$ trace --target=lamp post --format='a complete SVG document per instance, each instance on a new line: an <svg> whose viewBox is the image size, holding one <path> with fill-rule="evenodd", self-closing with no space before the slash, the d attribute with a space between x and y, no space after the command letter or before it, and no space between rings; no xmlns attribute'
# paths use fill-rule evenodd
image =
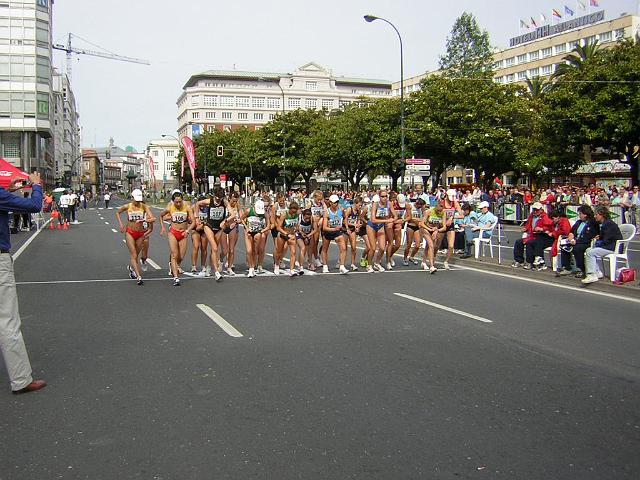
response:
<svg viewBox="0 0 640 480"><path fill-rule="evenodd" d="M177 142L179 151L181 143L178 138L172 135L166 134L161 134L162 139L167 137L173 139ZM163 154L165 157L165 164L166 162L166 157L164 147L163 150ZM183 186L179 180L179 185L182 189ZM206 173L206 161L205 163L205 175ZM192 179L193 182L196 179Z"/></svg>
<svg viewBox="0 0 640 480"><path fill-rule="evenodd" d="M400 33L393 23L386 19L372 15L364 15L364 20L370 23L376 20L380 20L390 25L394 29L398 36L400 44L400 93L401 115L401 159L403 166L405 163L405 139L404 116L404 88L403 65L403 45Z"/></svg>
<svg viewBox="0 0 640 480"><path fill-rule="evenodd" d="M287 190L286 181L286 140L284 128L285 116L285 94L283 89L280 84L280 80L279 78L276 84L281 91L282 103L282 115L283 127L282 131L283 143L283 152L282 156L283 162L283 187L285 195ZM258 81L266 81L265 77L258 77Z"/></svg>

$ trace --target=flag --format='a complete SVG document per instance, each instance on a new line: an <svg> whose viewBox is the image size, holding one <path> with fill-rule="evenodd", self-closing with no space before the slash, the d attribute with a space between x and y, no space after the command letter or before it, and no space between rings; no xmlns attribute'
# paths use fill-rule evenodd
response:
<svg viewBox="0 0 640 480"><path fill-rule="evenodd" d="M189 165L193 181L195 181L195 171L196 165L195 152L193 142L190 137L184 136L186 137L182 137L181 142L185 152Z"/></svg>
<svg viewBox="0 0 640 480"><path fill-rule="evenodd" d="M534 18L532 16L531 19L531 23L536 29L538 26L538 25Z"/></svg>
<svg viewBox="0 0 640 480"><path fill-rule="evenodd" d="M567 6L565 4L564 9L565 13L571 16L574 16L575 12Z"/></svg>
<svg viewBox="0 0 640 480"><path fill-rule="evenodd" d="M578 0L577 3L578 8L582 10L586 10L586 6L583 2Z"/></svg>
<svg viewBox="0 0 640 480"><path fill-rule="evenodd" d="M562 18L562 16L559 11L555 10L557 9L552 9L552 15L553 17Z"/></svg>
<svg viewBox="0 0 640 480"><path fill-rule="evenodd" d="M149 161L150 177L153 181L155 184L155 179L154 162L152 157L150 155L149 157Z"/></svg>
<svg viewBox="0 0 640 480"><path fill-rule="evenodd" d="M540 15L541 22L543 23L547 21L547 17L542 13Z"/></svg>
<svg viewBox="0 0 640 480"><path fill-rule="evenodd" d="M528 30L529 26L530 25L527 25L525 21L521 19L520 22L520 28L527 28Z"/></svg>
<svg viewBox="0 0 640 480"><path fill-rule="evenodd" d="M596 0L590 0L590 6L595 7L599 7L598 1Z"/></svg>

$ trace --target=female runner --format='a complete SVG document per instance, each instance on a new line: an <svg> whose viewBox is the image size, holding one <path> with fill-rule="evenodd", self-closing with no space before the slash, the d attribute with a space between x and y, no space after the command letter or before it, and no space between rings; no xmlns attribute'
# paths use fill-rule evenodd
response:
<svg viewBox="0 0 640 480"><path fill-rule="evenodd" d="M295 267L297 256L297 243L296 234L298 233L299 219L298 205L295 201L290 203L287 213L278 216L277 225L278 236L276 240L278 249L283 257L285 248L289 249L289 277L303 274L303 269L297 270ZM279 275L279 265L275 265L277 269Z"/></svg>
<svg viewBox="0 0 640 480"><path fill-rule="evenodd" d="M147 263L149 247L150 243L149 239L153 231L154 221L149 221L145 212L144 218L142 223L142 227L145 232L145 236L143 236L142 243L141 253L140 258L140 263L142 271L146 272L148 268L148 264ZM142 203L144 204L144 200Z"/></svg>
<svg viewBox="0 0 640 480"><path fill-rule="evenodd" d="M455 238L455 229L454 218L456 214L461 218L465 217L461 207L456 197L456 189L448 189L446 192L446 196L443 203L446 219L446 228L447 250L446 257L443 265L445 270L450 270L449 261L453 253Z"/></svg>
<svg viewBox="0 0 640 480"><path fill-rule="evenodd" d="M227 215L226 222L221 239L222 249L222 261L228 275L232 276L236 275L234 271L235 251L238 239L240 215L239 196L237 192L233 192L229 199L227 207Z"/></svg>
<svg viewBox="0 0 640 480"><path fill-rule="evenodd" d="M195 225L193 213L191 208L183 199L182 192L176 192L171 196L172 202L160 213L161 225L160 235L164 235L166 230L162 221L166 216L170 216L171 225L169 231L168 239L171 255L171 268L174 281L173 286L180 286L179 271L179 265L186 254L187 244L186 236L190 234Z"/></svg>
<svg viewBox="0 0 640 480"><path fill-rule="evenodd" d="M271 197L268 192L264 192L262 196L262 200L264 207L264 212L266 224L266 228L272 231L272 239L273 237L273 230L275 223L273 208ZM258 254L256 273L260 274L264 273L264 257L265 257L268 235L262 235L262 246ZM275 249L275 237L274 239L274 251Z"/></svg>
<svg viewBox="0 0 640 480"><path fill-rule="evenodd" d="M428 260L430 265L429 270L432 275L438 270L434 264L434 257L447 231L446 214L444 210L444 203L442 200L437 203L435 207L427 211L424 221L419 224L427 244L425 247L423 255L422 267L425 271L427 267L426 261Z"/></svg>
<svg viewBox="0 0 640 480"><path fill-rule="evenodd" d="M257 200L254 205L243 212L241 216L241 222L244 228L245 241L245 245L247 253L247 260L249 271L247 277L251 278L256 276L256 266L262 252L262 259L265 253L261 250L264 248L263 236L264 238L271 229L266 217L265 203L261 200Z"/></svg>
<svg viewBox="0 0 640 480"><path fill-rule="evenodd" d="M420 225L424 218L426 207L426 203L422 198L418 198L410 207L409 217L407 218L406 241L405 245L403 265L408 266L410 262L416 265L419 263L415 258L421 246L422 240Z"/></svg>
<svg viewBox="0 0 640 480"><path fill-rule="evenodd" d="M403 229L408 217L410 216L410 207L407 206L406 198L404 194L397 194L396 196L394 191L391 196L395 197L392 202L397 218L394 222L388 229L391 235L386 237L388 241L387 254L387 270L391 270L395 265L393 258L394 254L401 248L402 235Z"/></svg>
<svg viewBox="0 0 640 480"><path fill-rule="evenodd" d="M362 225L362 218L363 214L362 201L362 197L356 197L352 205L348 207L345 213L347 229L347 236L351 250L351 270L356 272L357 268L356 264L357 244L357 237Z"/></svg>
<svg viewBox="0 0 640 480"><path fill-rule="evenodd" d="M274 264L274 274L279 275L283 257L283 251L286 243L278 242L279 230L278 226L280 223L280 218L287 214L288 210L284 195L281 191L276 194L276 202L272 210L272 215L271 232L274 244L273 256Z"/></svg>
<svg viewBox="0 0 640 480"><path fill-rule="evenodd" d="M200 253L201 260L200 261L201 268L200 275L207 275L207 259L208 241L204 231L204 227L207 220L207 207L199 207L195 204L194 209L196 214L195 217L196 225L191 235L192 241L192 253L191 257L192 265L191 273L197 273L198 253ZM197 201L201 201L205 199L205 195L200 195Z"/></svg>
<svg viewBox="0 0 640 480"><path fill-rule="evenodd" d="M120 207L115 214L120 227L120 231L125 234L126 244L130 254L130 260L127 269L131 279L136 279L138 285L143 285L143 281L138 262L138 257L142 250L144 238L148 238L150 232L145 229L143 225L145 221L150 223L155 220L149 207L142 202L143 195L141 190L135 189L132 193L133 201ZM127 211L127 227L124 226L121 219L121 213Z"/></svg>
<svg viewBox="0 0 640 480"><path fill-rule="evenodd" d="M360 228L356 234L362 238L363 238L365 245L364 249L361 255L360 264L361 267L368 267L368 254L371 247L369 242L369 238L367 234L367 224L371 217L372 200L367 194L364 198L364 205L362 209L361 221Z"/></svg>
<svg viewBox="0 0 640 480"><path fill-rule="evenodd" d="M381 272L385 271L380 262L386 251L387 245L385 229L386 225L392 225L397 218L392 205L389 201L389 196L387 191L382 191L379 195L379 201L374 203L373 202L370 219L367 223L367 235L369 239L368 265L367 272L371 273L375 269Z"/></svg>
<svg viewBox="0 0 640 480"><path fill-rule="evenodd" d="M196 209L207 207L207 218L204 227L204 232L208 242L211 247L210 264L214 271L214 275L217 282L223 281L219 263L220 242L227 215L227 209L226 202L224 198L224 192L220 187L216 187L213 194L206 199L196 202Z"/></svg>
<svg viewBox="0 0 640 480"><path fill-rule="evenodd" d="M339 248L339 271L342 275L349 272L344 266L346 254L346 240L343 234L344 222L344 212L339 205L339 197L335 194L330 196L329 200L331 205L330 208L325 211L322 224L323 240L321 252L323 263L323 273L329 273L328 260L328 252L330 243L333 239L337 244Z"/></svg>
<svg viewBox="0 0 640 480"><path fill-rule="evenodd" d="M316 224L318 228L311 240L310 247L314 261L315 267L321 267L322 263L320 259L319 250L319 242L322 229L322 222L326 208L324 202L324 198L323 193L319 190L315 190L312 194L312 198L310 204L310 208Z"/></svg>
<svg viewBox="0 0 640 480"><path fill-rule="evenodd" d="M300 218L298 231L296 235L300 260L299 263L301 270L306 261L309 271L315 271L316 267L313 261L313 255L310 246L312 237L314 236L317 230L317 226L315 218L312 214L310 209L305 209L302 213Z"/></svg>

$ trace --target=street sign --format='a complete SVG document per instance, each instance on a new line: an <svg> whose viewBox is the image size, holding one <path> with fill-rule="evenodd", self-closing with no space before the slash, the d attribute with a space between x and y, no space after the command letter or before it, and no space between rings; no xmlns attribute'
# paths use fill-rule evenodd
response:
<svg viewBox="0 0 640 480"><path fill-rule="evenodd" d="M417 159L414 158L410 159L406 159L405 162L406 165L430 165L431 161L430 159Z"/></svg>
<svg viewBox="0 0 640 480"><path fill-rule="evenodd" d="M430 173L430 165L428 164L419 164L417 165L407 165L407 171L411 173L417 174L424 173Z"/></svg>
<svg viewBox="0 0 640 480"><path fill-rule="evenodd" d="M201 133L201 126L199 125L193 124L192 127L192 137L194 138L198 137Z"/></svg>

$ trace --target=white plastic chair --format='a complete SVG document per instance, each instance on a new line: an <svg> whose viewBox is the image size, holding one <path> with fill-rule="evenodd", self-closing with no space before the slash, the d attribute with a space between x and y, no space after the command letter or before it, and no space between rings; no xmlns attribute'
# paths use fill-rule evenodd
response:
<svg viewBox="0 0 640 480"><path fill-rule="evenodd" d="M482 255L485 256L485 248L488 246L490 250L490 254L492 259L494 258L493 246L493 242L492 240L493 236L493 232L488 238L484 238L483 234L485 231L489 231L493 230L497 226L494 226L490 228L480 228L479 233L479 237L473 239L474 247L474 253L475 259L479 259L480 249L480 245L482 245Z"/></svg>
<svg viewBox="0 0 640 480"><path fill-rule="evenodd" d="M619 260L620 261L624 261L625 266L629 268L628 250L629 244L636 234L636 227L631 224L623 224L619 226L623 239L616 242L615 249L615 253L607 255L603 258L603 262L608 259L609 263L610 279L612 281L616 280L615 276Z"/></svg>
<svg viewBox="0 0 640 480"><path fill-rule="evenodd" d="M557 244L557 254L555 257L551 257L551 252L552 246L545 249L543 253L548 253L551 260L552 268L552 272L558 272L562 254L560 242L568 237L562 235L558 237ZM564 254L569 254L565 252Z"/></svg>

